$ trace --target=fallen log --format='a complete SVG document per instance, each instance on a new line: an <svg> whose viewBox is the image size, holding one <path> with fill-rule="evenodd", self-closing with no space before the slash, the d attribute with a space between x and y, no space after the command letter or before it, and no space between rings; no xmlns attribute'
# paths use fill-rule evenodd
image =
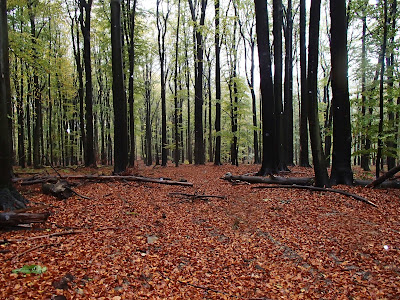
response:
<svg viewBox="0 0 400 300"><path fill-rule="evenodd" d="M305 189L309 190L327 192L331 192L340 194L351 197L355 199L376 207L378 207L376 204L358 195L341 190L337 189L326 188L310 186L292 185L291 186L287 185L271 185L267 186L256 186L252 188L288 188Z"/></svg>
<svg viewBox="0 0 400 300"><path fill-rule="evenodd" d="M48 213L18 213L10 211L11 212L4 212L0 213L0 227L15 226L21 224L39 223L43 223L46 221L50 214Z"/></svg>
<svg viewBox="0 0 400 300"><path fill-rule="evenodd" d="M383 175L378 178L366 186L368 187L372 187L372 188L377 186L381 184L388 179L393 177L396 173L400 171L400 165L397 166L391 169Z"/></svg>
<svg viewBox="0 0 400 300"><path fill-rule="evenodd" d="M384 182L383 182L378 185L372 186L375 188L387 188L400 189L400 181L396 180L388 180ZM355 180L354 181L354 185L357 186L370 187L370 185L374 182L371 180L363 180L357 179Z"/></svg>
<svg viewBox="0 0 400 300"><path fill-rule="evenodd" d="M289 185L293 185L293 184L305 186L312 185L314 182L314 178L303 177L299 178L288 178L276 176L265 177L259 176L234 175L230 174L232 173L226 173L222 179L230 181L245 181L251 183L263 183L272 184Z"/></svg>
<svg viewBox="0 0 400 300"><path fill-rule="evenodd" d="M107 181L120 181L124 180L129 181L146 182L171 185L189 186L193 186L193 183L181 181L166 180L162 178L153 178L136 176L128 175L130 176L116 175L63 175L61 178L63 179L84 180ZM51 182L55 182L60 179L60 178L52 176L48 176L41 178L36 178L33 180L26 180L19 178L14 179L15 182L21 182L21 185L30 185L40 183Z"/></svg>

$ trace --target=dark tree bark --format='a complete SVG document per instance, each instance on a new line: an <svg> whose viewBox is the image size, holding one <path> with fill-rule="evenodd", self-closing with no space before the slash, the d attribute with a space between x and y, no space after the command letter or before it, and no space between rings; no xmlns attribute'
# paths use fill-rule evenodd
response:
<svg viewBox="0 0 400 300"><path fill-rule="evenodd" d="M269 174L273 174L278 172L278 163L279 163L277 154L278 150L278 140L276 128L276 115L274 95L274 89L272 80L271 59L269 35L268 12L266 2L265 0L255 0L256 24L257 41L259 58L260 74L260 79L262 102L262 121L263 149L262 153L263 155L261 168L258 173L258 175L263 176Z"/></svg>
<svg viewBox="0 0 400 300"><path fill-rule="evenodd" d="M178 61L179 39L179 32L180 20L181 2L182 1L178 0L178 14L176 31L175 50L175 62L174 85L174 121L175 143L175 166L177 167L179 166L180 152L180 138L179 121L179 117L182 113L179 108L178 93Z"/></svg>
<svg viewBox="0 0 400 300"><path fill-rule="evenodd" d="M308 138L308 132L307 123L308 115L308 111L307 78L307 73L306 50L306 0L300 0L300 57L301 79L301 104L300 111L301 109L300 118L300 166L306 167L310 167L309 161Z"/></svg>
<svg viewBox="0 0 400 300"><path fill-rule="evenodd" d="M284 143L286 152L285 153L285 161L287 165L294 165L293 161L294 159L293 154L294 150L293 143L293 49L292 51L293 43L293 29L292 6L292 0L288 0L286 15L285 45L285 68L284 91Z"/></svg>
<svg viewBox="0 0 400 300"><path fill-rule="evenodd" d="M221 79L220 74L221 70L220 65L220 9L219 0L214 0L215 12L215 57L216 61L215 66L215 70L216 106L215 125L216 135L215 150L215 154L214 165L221 165L221 105Z"/></svg>
<svg viewBox="0 0 400 300"><path fill-rule="evenodd" d="M397 1L393 0L391 4L390 13L390 17L389 22L391 25L389 37L389 47L390 55L386 58L387 62L388 74L388 116L389 128L390 136L388 137L386 142L387 146L387 152L389 153L387 157L387 164L389 170L395 167L397 150L397 141L396 137L398 132L398 127L395 121L395 112L396 110L394 104L394 76L395 58L394 53L396 45L395 46L396 25Z"/></svg>
<svg viewBox="0 0 400 300"><path fill-rule="evenodd" d="M309 35L309 40L308 73L307 81L308 105L309 114L308 115L311 144L315 177L315 185L319 187L330 186L329 179L326 166L326 162L323 150L318 115L317 86L318 55L319 34L320 12L321 0L311 0Z"/></svg>
<svg viewBox="0 0 400 300"><path fill-rule="evenodd" d="M186 141L187 147L187 156L189 164L192 164L193 160L192 141L191 119L191 110L190 89L190 69L189 64L188 49L188 45L189 44L185 43L185 64L186 74L185 79L187 95L187 143Z"/></svg>
<svg viewBox="0 0 400 300"><path fill-rule="evenodd" d="M27 164L28 166L32 166L32 143L31 122L31 87L32 85L30 76L28 76L27 88L28 92L27 91L26 107L26 111L27 131L28 138L27 157ZM27 65L25 65L25 69L27 70L29 69Z"/></svg>
<svg viewBox="0 0 400 300"><path fill-rule="evenodd" d="M156 14L157 18L158 40L158 47L160 63L161 89L161 130L162 140L161 163L162 166L166 166L168 157L167 156L167 136L166 113L166 81L168 74L166 70L166 60L165 56L166 52L165 45L165 41L167 30L167 23L170 11L170 6L168 1L167 12L160 15L160 8L161 0L157 0L157 7Z"/></svg>
<svg viewBox="0 0 400 300"><path fill-rule="evenodd" d="M24 95L24 68L22 58L20 60L20 71L19 96L17 100L17 104L18 126L18 158L19 164L22 168L26 168L25 149L25 136L24 113L24 107L23 103Z"/></svg>
<svg viewBox="0 0 400 300"><path fill-rule="evenodd" d="M146 123L145 140L145 146L146 152L145 150L146 158L146 164L147 166L152 165L152 137L151 114L151 66L147 63L145 67L144 73L145 89L145 97L146 115L145 119Z"/></svg>
<svg viewBox="0 0 400 300"><path fill-rule="evenodd" d="M383 132L384 107L384 81L385 65L385 61L387 41L387 33L388 13L388 9L387 0L384 0L384 16L383 33L382 48L381 46L380 61L381 66L380 75L380 79L379 102L379 117L378 140L378 149L376 161L376 178L380 177L381 164L383 148L383 142L382 138Z"/></svg>
<svg viewBox="0 0 400 300"><path fill-rule="evenodd" d="M197 19L195 7L192 0L188 0L192 17L192 21L194 22L196 42L196 47L195 62L196 66L195 87L195 147L194 152L195 160L195 164L205 164L205 153L203 135L203 65L204 45L202 30L202 26L204 26L206 8L207 4L207 0L201 0L200 16L200 20Z"/></svg>
<svg viewBox="0 0 400 300"><path fill-rule="evenodd" d="M86 118L86 140L85 144L86 148L83 150L86 152L85 161L85 166L92 166L96 165L94 146L94 136L93 113L93 94L92 77L91 54L91 43L90 39L91 21L91 14L92 0L79 0L79 4L80 14L79 19L84 40L83 58L84 60L86 83L85 87L86 91L85 100L86 110L85 114Z"/></svg>
<svg viewBox="0 0 400 300"><path fill-rule="evenodd" d="M286 163L286 152L284 140L284 129L283 114L282 91L282 73L283 69L282 50L282 27L283 21L282 4L282 0L273 0L273 15L274 57L274 80L273 84L274 88L275 110L277 142L278 146L278 151L277 155L278 159L278 166L279 170L288 170Z"/></svg>
<svg viewBox="0 0 400 300"><path fill-rule="evenodd" d="M18 208L24 208L27 201L14 190L12 184L12 158L13 154L11 141L12 141L9 117L9 106L11 105L10 80L8 41L7 10L6 0L0 2L0 133L0 210L8 210Z"/></svg>
<svg viewBox="0 0 400 300"><path fill-rule="evenodd" d="M41 105L41 92L39 84L39 77L37 73L38 72L36 67L33 67L33 89L34 109L35 115L34 119L33 138L33 164L34 168L39 168L41 163L40 148L41 134L41 116L42 112ZM31 29L31 33L32 49L34 60L38 55L36 47L37 42L36 40L37 36L36 32L35 13L34 11L35 7L34 1L30 0L28 2L28 7Z"/></svg>
<svg viewBox="0 0 400 300"><path fill-rule="evenodd" d="M362 75L361 79L362 103L361 111L362 117L362 123L366 116L366 98L367 100L366 93L366 63L367 65L366 57L367 53L366 52L366 30L367 26L366 22L365 9L363 11L362 24L363 22L362 37L362 41L361 64L361 69ZM368 132L363 132L361 138L363 150L361 157L361 166L365 171L369 171L370 169L369 165L370 161L370 156L367 152L367 148Z"/></svg>
<svg viewBox="0 0 400 300"><path fill-rule="evenodd" d="M333 116L333 149L332 156L331 185L341 184L352 185L353 181L353 173L351 169L351 141L350 104L349 97L348 74L347 33L346 2L331 0L330 3L331 27L331 65L332 63L331 75L333 99L332 98Z"/></svg>
<svg viewBox="0 0 400 300"><path fill-rule="evenodd" d="M135 155L135 129L134 106L134 77L135 55L135 20L137 0L133 0L133 6L130 12L130 20L129 43L129 96L128 100L129 106L129 111L130 145L130 149L129 166L134 167Z"/></svg>
<svg viewBox="0 0 400 300"><path fill-rule="evenodd" d="M8 51L8 33L7 18L6 1L1 1L0 6L0 132L3 134L0 134L0 189L12 187L11 181L12 173L12 154L10 140L11 142L8 118L8 103L11 103L10 86L9 60Z"/></svg>
<svg viewBox="0 0 400 300"><path fill-rule="evenodd" d="M127 120L127 115L126 98L124 84L122 49L121 20L121 0L111 0L111 34L112 56L112 63L113 83L112 87L113 93L114 121L114 173L118 174L125 171L128 164L128 143Z"/></svg>

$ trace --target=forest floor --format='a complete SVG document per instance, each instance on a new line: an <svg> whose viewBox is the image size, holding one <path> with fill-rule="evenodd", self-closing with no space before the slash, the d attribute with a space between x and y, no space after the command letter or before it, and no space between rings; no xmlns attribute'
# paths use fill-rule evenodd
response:
<svg viewBox="0 0 400 300"><path fill-rule="evenodd" d="M165 168L141 166L131 171L136 175L158 178L185 179L195 185L191 187L132 182L81 182L74 189L80 194L87 196L90 200L74 196L65 201L41 193L40 185L16 186L31 202L31 206L47 205L51 215L47 221L28 230L0 231L0 238L17 241L0 245L0 299L279 299L400 299L400 190L374 189L341 186L335 187L360 195L377 204L378 208L339 194L292 189L252 189L258 185L236 184L220 179L227 172L237 175L258 171L258 165L244 165L237 167L226 165L218 167L211 165L201 166L183 165L178 168L171 166ZM11 272L25 265L37 265L48 268L42 275L24 274ZM62 170L71 174L111 174L111 168ZM193 199L181 198L170 193L202 194L220 196L225 198ZM284 176L301 177L312 176L312 169L294 167L291 173ZM358 169L356 177L369 177ZM51 234L66 232L72 234L56 236Z"/></svg>

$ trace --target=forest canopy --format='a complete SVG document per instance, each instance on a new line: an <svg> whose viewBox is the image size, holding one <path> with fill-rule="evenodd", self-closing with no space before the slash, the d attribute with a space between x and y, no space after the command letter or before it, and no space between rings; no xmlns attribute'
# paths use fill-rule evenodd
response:
<svg viewBox="0 0 400 300"><path fill-rule="evenodd" d="M263 148L260 79L254 2L249 0L229 1L195 1L167 0L143 1L120 1L123 84L126 107L127 145L130 165L140 158L147 164L165 164L172 159L177 166L181 163L228 162L233 164L261 162ZM7 3L12 108L11 112L13 149L16 163L22 166L94 164L113 164L115 132L111 29L110 1L70 1L14 0ZM348 83L350 108L352 164L361 164L366 171L372 163L388 164L389 169L395 165L399 149L399 80L398 53L399 38L396 21L399 13L396 0L362 1L345 2L348 63ZM302 1L275 1L268 1L270 54L275 103L274 112L277 116L278 146L274 151L281 154L280 161L285 165L308 165L310 157L306 126L302 104L307 101L303 89L307 61L301 58L309 51L310 2ZM333 104L331 46L333 35L329 1L322 1L320 9L316 98L323 154L328 166L332 160Z"/></svg>

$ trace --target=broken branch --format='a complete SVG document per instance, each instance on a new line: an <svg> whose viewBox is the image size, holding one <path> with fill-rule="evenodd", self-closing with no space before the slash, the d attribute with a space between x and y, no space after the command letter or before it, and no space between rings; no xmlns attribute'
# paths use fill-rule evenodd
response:
<svg viewBox="0 0 400 300"><path fill-rule="evenodd" d="M296 185L295 184L290 186L286 185L281 185L261 186L257 186L252 188L291 188L304 189L316 191L331 192L341 194L347 196L352 197L355 199L376 207L378 207L376 204L360 196L342 190L327 188L316 187L312 186L308 186Z"/></svg>

